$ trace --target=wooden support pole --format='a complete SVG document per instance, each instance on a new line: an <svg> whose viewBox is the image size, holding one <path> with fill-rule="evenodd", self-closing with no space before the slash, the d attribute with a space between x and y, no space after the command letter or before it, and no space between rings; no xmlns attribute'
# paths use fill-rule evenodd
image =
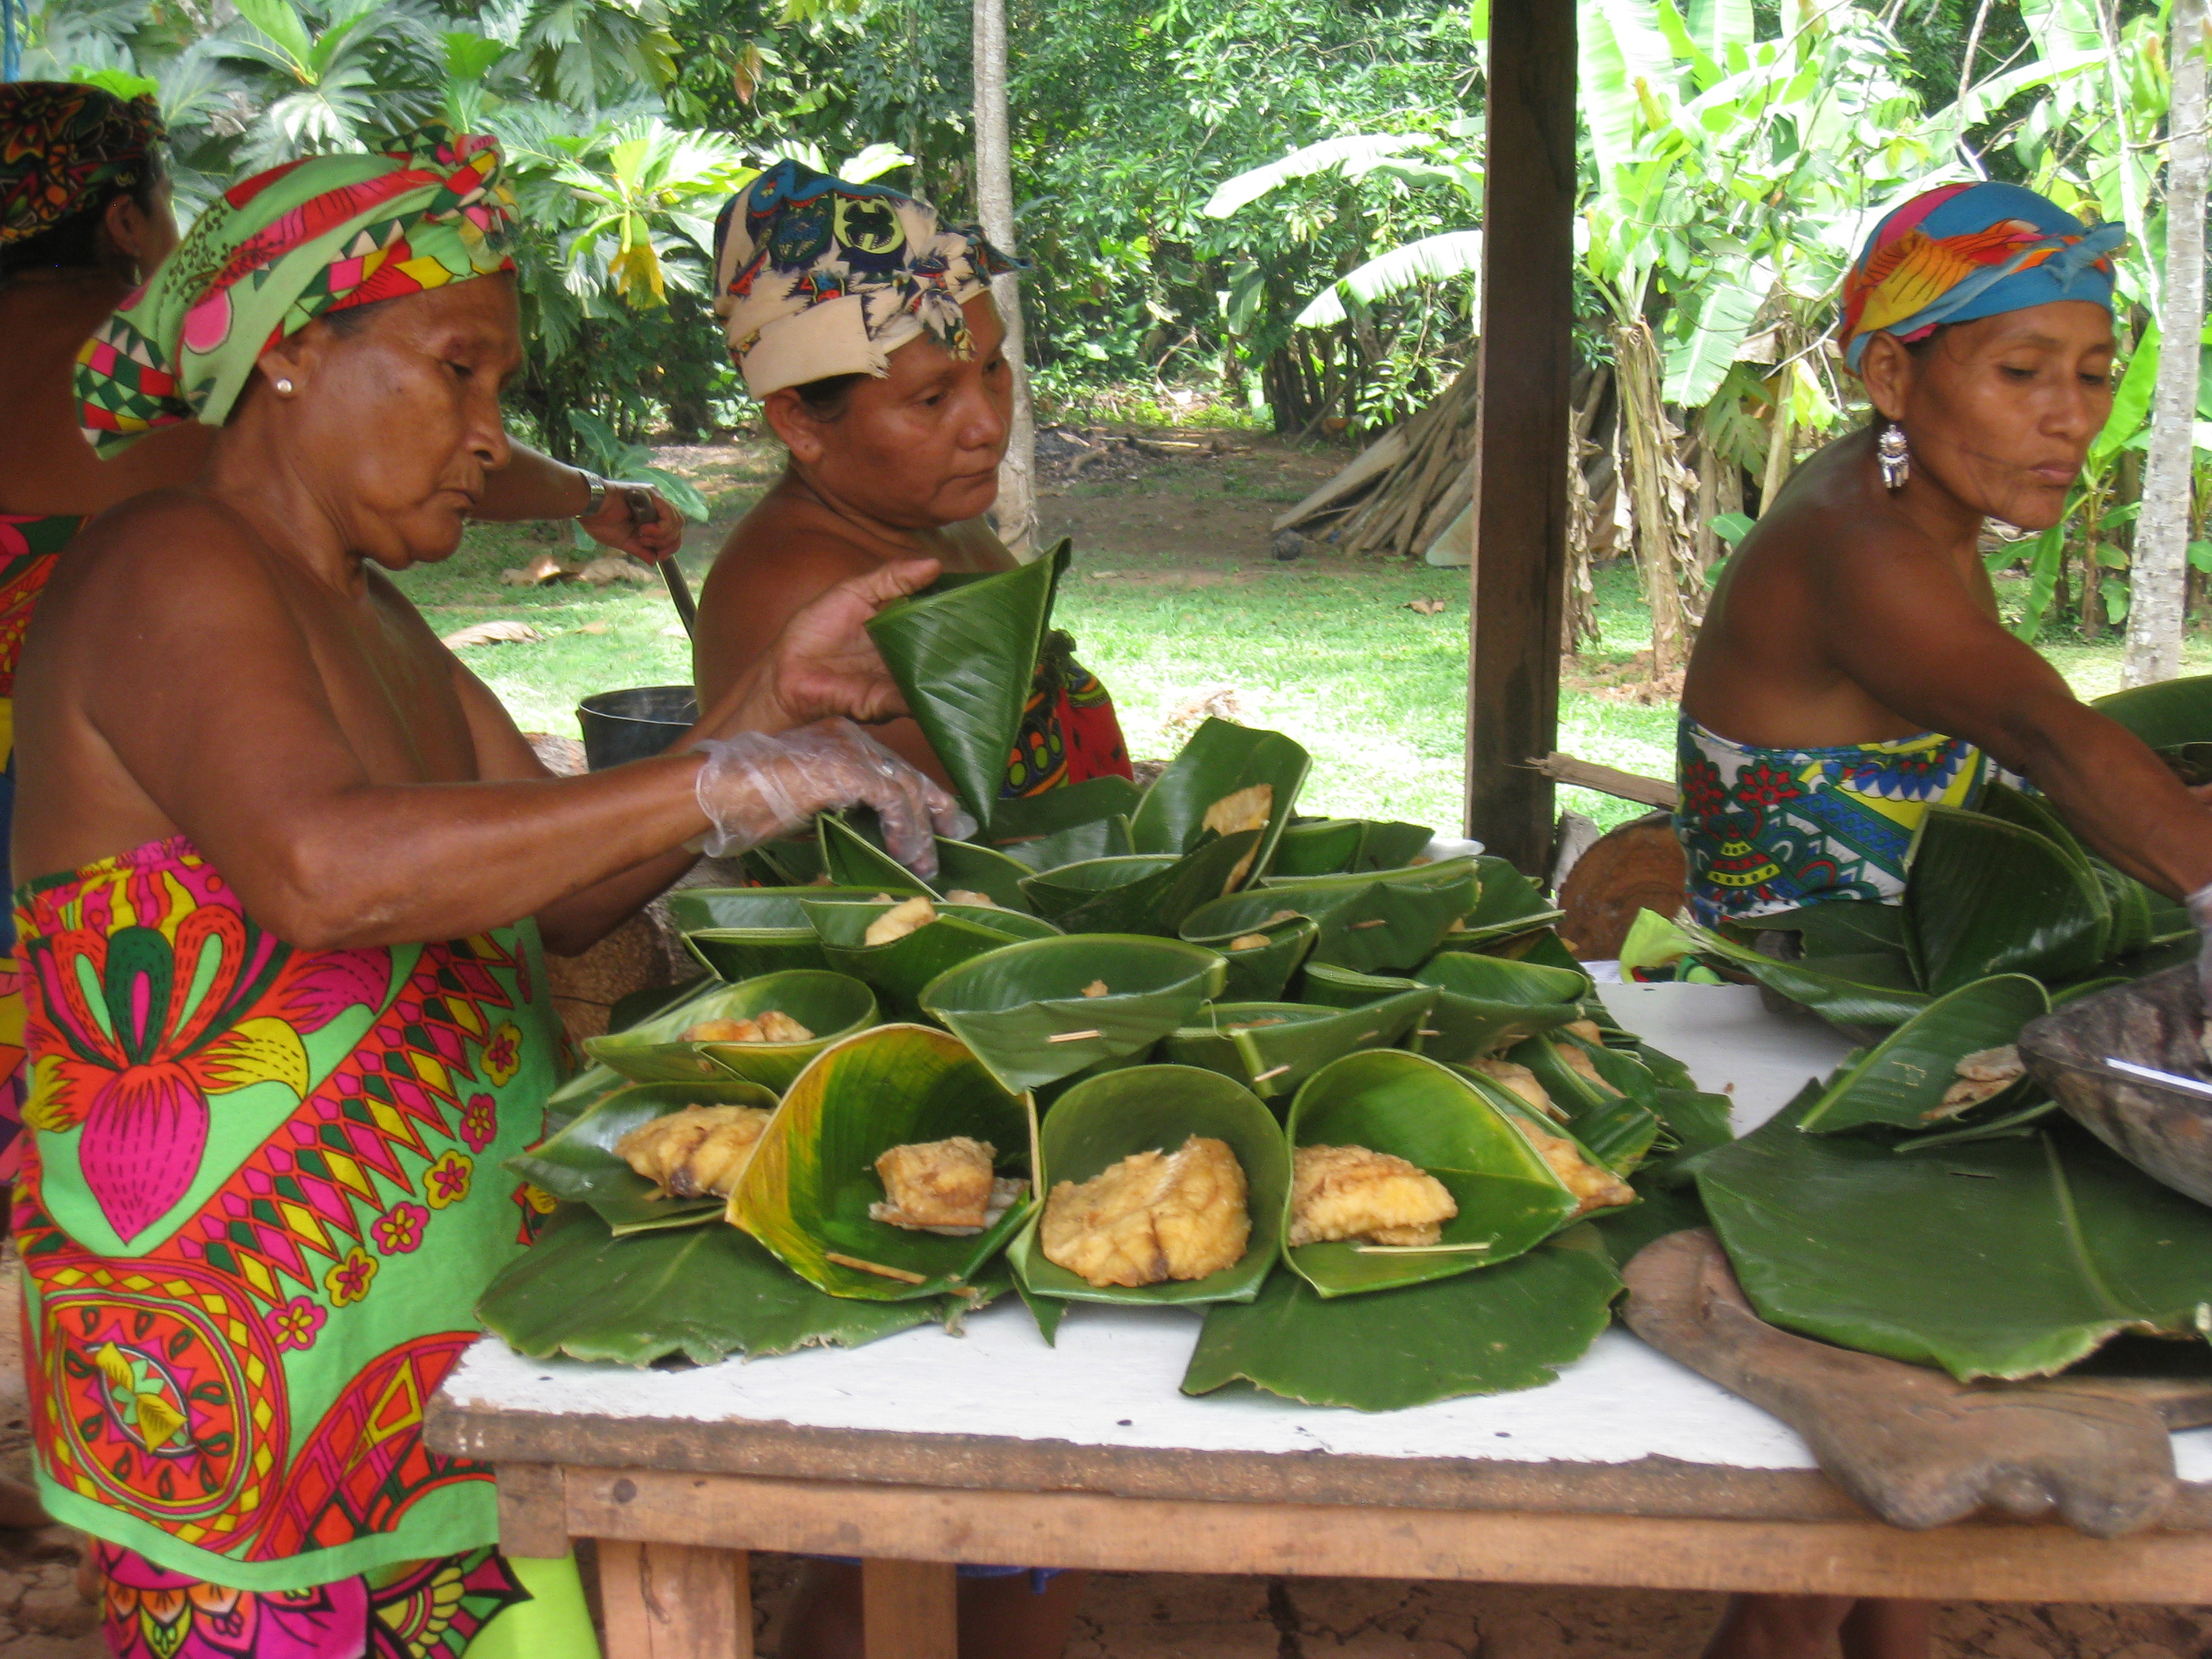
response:
<svg viewBox="0 0 2212 1659"><path fill-rule="evenodd" d="M1527 764L1557 748L1559 672L1566 561L1577 94L1575 0L1498 0L1491 6L1480 383L1474 466L1467 832L1539 879L1546 874L1554 815L1553 781Z"/></svg>
<svg viewBox="0 0 2212 1659"><path fill-rule="evenodd" d="M951 1563L869 1558L862 1561L864 1659L957 1659L957 1593L955 1566Z"/></svg>
<svg viewBox="0 0 2212 1659"><path fill-rule="evenodd" d="M600 1587L609 1659L753 1659L753 1638L748 1556L744 1551L659 1542L630 1542L605 1539L599 1544Z"/></svg>

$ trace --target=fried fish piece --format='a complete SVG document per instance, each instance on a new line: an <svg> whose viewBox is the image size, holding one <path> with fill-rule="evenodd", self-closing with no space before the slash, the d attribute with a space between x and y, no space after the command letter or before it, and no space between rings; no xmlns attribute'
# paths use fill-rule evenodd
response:
<svg viewBox="0 0 2212 1659"><path fill-rule="evenodd" d="M1247 1179L1231 1147L1218 1139L1192 1135L1175 1154L1150 1150L1130 1155L1082 1184L1056 1183L1048 1197L1040 1230L1046 1259L1098 1286L1139 1286L1175 1279L1199 1279L1234 1265L1244 1255L1250 1232Z"/></svg>
<svg viewBox="0 0 2212 1659"><path fill-rule="evenodd" d="M679 1034L678 1041L753 1043L793 1043L811 1041L814 1034L802 1024L779 1010L768 1009L753 1018L735 1017L710 1019L692 1025Z"/></svg>
<svg viewBox="0 0 2212 1659"><path fill-rule="evenodd" d="M691 1105L635 1127L618 1142L614 1151L638 1174L656 1183L665 1194L684 1198L729 1194L773 1115L770 1109L757 1107Z"/></svg>
<svg viewBox="0 0 2212 1659"><path fill-rule="evenodd" d="M1202 828L1226 836L1244 831L1264 830L1272 813L1274 793L1272 785L1261 783L1232 793L1213 802L1203 815ZM1236 890L1249 872L1259 851L1257 842L1239 861L1223 886L1224 893Z"/></svg>
<svg viewBox="0 0 2212 1659"><path fill-rule="evenodd" d="M971 890L952 889L945 895L947 902L965 904L974 907L994 908L1004 908L987 894Z"/></svg>
<svg viewBox="0 0 2212 1659"><path fill-rule="evenodd" d="M890 1148L876 1159L874 1167L885 1188L886 1199L870 1206L871 1219L906 1229L963 1236L975 1234L998 1218L1026 1188L1026 1181L994 1176L994 1146L963 1135L933 1142L904 1144Z"/></svg>
<svg viewBox="0 0 2212 1659"><path fill-rule="evenodd" d="M1575 1216L1579 1217L1598 1209L1618 1206L1635 1201L1636 1193L1610 1170L1587 1158L1574 1141L1552 1133L1525 1118L1516 1118L1516 1126L1579 1202Z"/></svg>
<svg viewBox="0 0 2212 1659"><path fill-rule="evenodd" d="M863 945L872 946L892 943L908 935L935 920L938 914L927 896L917 895L896 904L867 925L863 936Z"/></svg>
<svg viewBox="0 0 2212 1659"><path fill-rule="evenodd" d="M1603 1030L1595 1020L1581 1019L1571 1023L1561 1029L1565 1035L1578 1037L1588 1042L1601 1045L1603 1042Z"/></svg>
<svg viewBox="0 0 2212 1659"><path fill-rule="evenodd" d="M1404 1158L1358 1146L1313 1145L1295 1149L1290 1245L1353 1239L1394 1246L1431 1245L1440 1241L1442 1223L1457 1216L1456 1202L1438 1179Z"/></svg>
<svg viewBox="0 0 2212 1659"><path fill-rule="evenodd" d="M1580 1045L1571 1042L1561 1042L1552 1044L1554 1051L1567 1066L1602 1092L1616 1096L1622 1093L1599 1073L1589 1053Z"/></svg>
<svg viewBox="0 0 2212 1659"><path fill-rule="evenodd" d="M1948 1087L1938 1107L1922 1115L1923 1121L1936 1121L1960 1115L2004 1091L2026 1072L2016 1045L2005 1045L1972 1053L1960 1059L1954 1066L1956 1079Z"/></svg>
<svg viewBox="0 0 2212 1659"><path fill-rule="evenodd" d="M1265 934L1255 933L1238 936L1231 939L1226 947L1226 951L1234 952L1264 947L1270 942Z"/></svg>
<svg viewBox="0 0 2212 1659"><path fill-rule="evenodd" d="M1553 1118L1564 1121L1565 1114L1554 1105L1535 1074L1527 1066L1496 1058L1480 1058L1470 1067L1498 1082L1532 1107Z"/></svg>

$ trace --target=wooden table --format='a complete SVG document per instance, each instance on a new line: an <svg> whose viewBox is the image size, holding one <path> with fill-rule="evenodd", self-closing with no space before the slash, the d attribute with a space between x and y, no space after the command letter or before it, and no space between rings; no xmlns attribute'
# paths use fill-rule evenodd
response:
<svg viewBox="0 0 2212 1659"><path fill-rule="evenodd" d="M673 1371L527 1360L489 1338L467 1355L430 1407L432 1443L496 1467L503 1546L521 1555L558 1554L576 1537L598 1539L611 1659L751 1654L744 1552L755 1549L860 1556L869 1659L955 1659L953 1563L1012 1562L1111 1570L1344 1576L1990 1600L2212 1601L2212 1430L2173 1437L2184 1497L2166 1529L2100 1542L2054 1525L1973 1524L1912 1534L1875 1521L1823 1479L1793 1431L1614 1328L1550 1388L1372 1415L1301 1406L1257 1393L1190 1400L1176 1389L1199 1322L1192 1311L1077 1307L1050 1350L1012 1297L970 1320L961 1340L927 1327L862 1348ZM1607 992L1620 1017L1737 1100L1739 1131L1765 1117L1846 1047L1823 1026L1764 1015L1753 993L1732 988L1650 987Z"/></svg>

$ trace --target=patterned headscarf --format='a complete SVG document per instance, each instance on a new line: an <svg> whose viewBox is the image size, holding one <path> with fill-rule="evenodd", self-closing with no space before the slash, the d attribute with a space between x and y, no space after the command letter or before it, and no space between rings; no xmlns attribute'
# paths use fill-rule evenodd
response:
<svg viewBox="0 0 2212 1659"><path fill-rule="evenodd" d="M0 246L40 234L84 208L104 186L124 191L137 188L158 167L154 150L166 133L153 100L143 96L127 102L97 87L69 82L26 82L0 85Z"/></svg>
<svg viewBox="0 0 2212 1659"><path fill-rule="evenodd" d="M787 159L778 162L724 207L716 224L717 315L723 319L732 352L753 396L763 398L781 388L847 373L889 374L889 354L927 330L957 358L971 356L972 345L962 305L988 289L992 276L1028 267L993 247L975 228L943 227L930 205L883 185L848 183Z"/></svg>
<svg viewBox="0 0 2212 1659"><path fill-rule="evenodd" d="M515 207L495 141L431 125L396 140L386 153L317 156L277 167L235 184L207 210L153 280L130 298L81 351L76 377L81 424L98 451L109 454L153 428L195 418L211 426L223 423L265 349L319 315L513 268L508 234Z"/></svg>
<svg viewBox="0 0 2212 1659"><path fill-rule="evenodd" d="M1999 314L2063 299L2087 301L2111 309L2114 280L2109 254L2124 240L2124 228L2110 222L2089 228L2041 195L2018 185L2000 182L1951 185L1924 192L1887 215L1870 236L1844 283L1841 338L1849 366L1857 369L1869 336L1886 331L1907 343L1923 337L1939 325Z"/></svg>

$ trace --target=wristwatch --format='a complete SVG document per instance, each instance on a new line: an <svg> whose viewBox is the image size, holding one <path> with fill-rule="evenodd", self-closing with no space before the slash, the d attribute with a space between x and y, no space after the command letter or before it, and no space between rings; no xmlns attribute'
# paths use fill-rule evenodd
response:
<svg viewBox="0 0 2212 1659"><path fill-rule="evenodd" d="M586 469L577 469L587 486L587 499L585 507L574 516L579 520L592 518L603 509L611 484L607 479Z"/></svg>

